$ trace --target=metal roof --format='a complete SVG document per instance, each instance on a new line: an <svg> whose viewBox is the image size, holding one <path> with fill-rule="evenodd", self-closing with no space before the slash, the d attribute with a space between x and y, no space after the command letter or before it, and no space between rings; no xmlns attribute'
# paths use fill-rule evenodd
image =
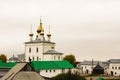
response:
<svg viewBox="0 0 120 80"><path fill-rule="evenodd" d="M28 63L17 63L16 66L15 66L11 69L10 69L8 73L3 76L0 80L12 80L12 79L24 66Z"/></svg>
<svg viewBox="0 0 120 80"><path fill-rule="evenodd" d="M91 64L96 65L97 65L98 61L93 61L93 64L92 61L84 61L79 63L81 64L79 65L93 65Z"/></svg>
<svg viewBox="0 0 120 80"><path fill-rule="evenodd" d="M0 60L0 68L11 68L17 64L14 62L2 62L2 60Z"/></svg>
<svg viewBox="0 0 120 80"><path fill-rule="evenodd" d="M67 61L33 61L32 60L31 65L36 71L38 70L42 70L55 69L65 69L74 68L72 64L71 64Z"/></svg>
<svg viewBox="0 0 120 80"><path fill-rule="evenodd" d="M110 63L120 63L120 59L111 59L107 61Z"/></svg>
<svg viewBox="0 0 120 80"><path fill-rule="evenodd" d="M93 68L96 69L103 69L103 67L99 65L99 63Z"/></svg>
<svg viewBox="0 0 120 80"><path fill-rule="evenodd" d="M25 44L36 43L47 43L56 44L54 42L44 41L39 40L41 39L35 39L37 40L26 42L25 43Z"/></svg>
<svg viewBox="0 0 120 80"><path fill-rule="evenodd" d="M96 65L99 63L99 65L103 67L108 65L108 62L105 62L93 61L93 64L92 61L84 61L79 63L81 64L79 65L93 65L91 64Z"/></svg>
<svg viewBox="0 0 120 80"><path fill-rule="evenodd" d="M32 71L22 71L18 73L15 75L15 78L14 76L12 80L46 80L36 72Z"/></svg>
<svg viewBox="0 0 120 80"><path fill-rule="evenodd" d="M63 53L53 50L49 50L44 53L45 54L61 54L62 56Z"/></svg>
<svg viewBox="0 0 120 80"><path fill-rule="evenodd" d="M9 60L20 60L18 58L13 56L14 57L9 58Z"/></svg>

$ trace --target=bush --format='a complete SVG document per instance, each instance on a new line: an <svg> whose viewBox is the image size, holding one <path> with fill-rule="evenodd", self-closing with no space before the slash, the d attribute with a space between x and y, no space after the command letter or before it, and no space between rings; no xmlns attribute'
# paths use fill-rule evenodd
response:
<svg viewBox="0 0 120 80"><path fill-rule="evenodd" d="M4 63L5 62L7 61L7 57L3 54L0 55L0 61L1 59Z"/></svg>
<svg viewBox="0 0 120 80"><path fill-rule="evenodd" d="M64 73L60 74L56 76L51 78L50 80L85 80L85 78L80 76L76 74L67 73Z"/></svg>

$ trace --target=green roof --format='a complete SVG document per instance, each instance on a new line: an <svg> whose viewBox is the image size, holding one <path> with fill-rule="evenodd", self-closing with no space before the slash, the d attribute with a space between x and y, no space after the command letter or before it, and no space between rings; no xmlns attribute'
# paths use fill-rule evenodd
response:
<svg viewBox="0 0 120 80"><path fill-rule="evenodd" d="M2 60L0 60L0 68L13 68L11 67L15 66L16 63L14 62L2 62Z"/></svg>
<svg viewBox="0 0 120 80"><path fill-rule="evenodd" d="M35 70L42 70L55 69L65 69L74 68L72 64L71 64L67 61L33 61L32 60L31 65Z"/></svg>

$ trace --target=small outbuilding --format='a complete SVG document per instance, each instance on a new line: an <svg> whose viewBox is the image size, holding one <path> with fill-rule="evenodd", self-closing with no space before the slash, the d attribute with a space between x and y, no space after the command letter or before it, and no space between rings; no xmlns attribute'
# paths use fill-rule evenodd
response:
<svg viewBox="0 0 120 80"><path fill-rule="evenodd" d="M93 74L104 74L104 68L99 65L99 62L96 66L96 67L93 68Z"/></svg>

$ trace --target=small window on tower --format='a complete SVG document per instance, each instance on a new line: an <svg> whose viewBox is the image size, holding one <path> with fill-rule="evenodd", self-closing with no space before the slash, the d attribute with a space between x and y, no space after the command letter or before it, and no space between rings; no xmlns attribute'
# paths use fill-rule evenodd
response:
<svg viewBox="0 0 120 80"><path fill-rule="evenodd" d="M111 68L114 69L114 67Z"/></svg>
<svg viewBox="0 0 120 80"><path fill-rule="evenodd" d="M31 48L29 48L29 53L31 53Z"/></svg>
<svg viewBox="0 0 120 80"><path fill-rule="evenodd" d="M120 70L120 67L119 68Z"/></svg>
<svg viewBox="0 0 120 80"><path fill-rule="evenodd" d="M52 49L54 49L53 45L51 48Z"/></svg>
<svg viewBox="0 0 120 80"><path fill-rule="evenodd" d="M38 48L36 48L36 52L38 53Z"/></svg>

